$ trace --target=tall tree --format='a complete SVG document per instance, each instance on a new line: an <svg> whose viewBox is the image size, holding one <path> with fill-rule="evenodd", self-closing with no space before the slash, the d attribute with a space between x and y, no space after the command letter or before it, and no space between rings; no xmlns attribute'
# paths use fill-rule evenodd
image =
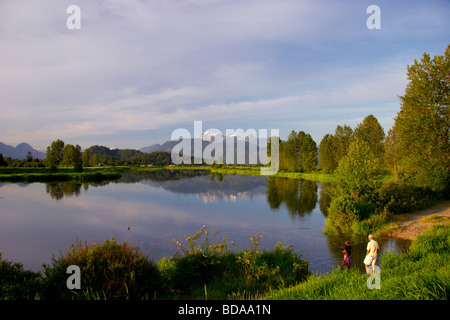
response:
<svg viewBox="0 0 450 320"><path fill-rule="evenodd" d="M400 97L402 108L395 119L394 130L397 136L397 141L401 160L401 170L404 176L419 185L428 186L437 190L450 188L450 176L449 172L450 164L450 142L449 138L450 130L449 108L450 102L450 44L442 55L437 55L432 59L429 54L425 53L420 61L415 60L413 65L407 67L407 76L409 81L404 95Z"/></svg>
<svg viewBox="0 0 450 320"><path fill-rule="evenodd" d="M85 149L82 155L82 165L83 167L87 167L90 166L90 157L89 150Z"/></svg>
<svg viewBox="0 0 450 320"><path fill-rule="evenodd" d="M385 138L384 145L384 154L385 158L384 163L389 171L396 176L397 176L400 161L397 142L397 137L393 129L391 128L388 132Z"/></svg>
<svg viewBox="0 0 450 320"><path fill-rule="evenodd" d="M305 134L301 141L300 149L301 165L301 170L304 172L311 172L316 168L318 160L318 153L317 146L310 134Z"/></svg>
<svg viewBox="0 0 450 320"><path fill-rule="evenodd" d="M354 137L366 141L369 147L372 151L376 158L381 161L383 159L384 151L384 144L383 146L385 135L384 130L376 118L372 115L367 115L364 119L360 124L358 124L354 131Z"/></svg>
<svg viewBox="0 0 450 320"><path fill-rule="evenodd" d="M3 155L4 154L0 153L0 166L7 166L7 162L4 160Z"/></svg>
<svg viewBox="0 0 450 320"><path fill-rule="evenodd" d="M300 143L297 137L297 133L293 130L292 130L288 137L287 141L286 141L284 150L286 159L287 170L290 171L299 171L300 169Z"/></svg>
<svg viewBox="0 0 450 320"><path fill-rule="evenodd" d="M338 180L338 189L342 191L342 194L350 194L357 197L371 193L376 187L376 181L379 176L380 170L380 163L374 155L373 150L367 140L355 138L350 145L348 153L339 163L336 173Z"/></svg>
<svg viewBox="0 0 450 320"><path fill-rule="evenodd" d="M99 158L98 154L95 153L92 158L92 165L93 167L97 167L99 164Z"/></svg>
<svg viewBox="0 0 450 320"><path fill-rule="evenodd" d="M334 136L335 142L335 150L336 160L337 164L345 155L347 155L349 147L353 137L353 131L350 126L344 124L343 126L339 125L336 127Z"/></svg>
<svg viewBox="0 0 450 320"><path fill-rule="evenodd" d="M47 165L51 166L52 165L59 165L63 158L63 154L62 152L64 148L65 144L63 140L57 139L57 140L52 142L50 146L47 147L46 159Z"/></svg>
<svg viewBox="0 0 450 320"><path fill-rule="evenodd" d="M330 173L334 172L337 167L338 162L337 159L336 145L336 141L335 137L331 134L326 134L322 139L319 146L319 158L320 166L325 173Z"/></svg>
<svg viewBox="0 0 450 320"><path fill-rule="evenodd" d="M71 144L66 144L62 152L63 156L62 162L61 163L66 166L70 166L81 165L81 147L78 145L74 146Z"/></svg>

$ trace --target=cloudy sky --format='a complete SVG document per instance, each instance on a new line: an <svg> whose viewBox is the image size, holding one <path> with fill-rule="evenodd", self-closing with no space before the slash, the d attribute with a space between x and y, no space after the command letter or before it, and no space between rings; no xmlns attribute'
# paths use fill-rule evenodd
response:
<svg viewBox="0 0 450 320"><path fill-rule="evenodd" d="M203 120L203 129L279 129L283 139L291 130L308 132L318 144L325 133L333 133L338 124L347 124L354 128L368 113L376 116L387 132L400 108L398 96L403 94L407 83L406 68L425 53L442 55L450 40L450 1L405 1L359 0L347 1L261 0L108 0L101 1L66 0L0 0L0 141L12 145L25 141L42 150L57 138L86 148L95 144L121 148L139 148L169 140L173 129L185 128L192 132L194 120ZM77 4L81 12L81 29L70 30L66 24L68 17L67 6ZM366 22L371 14L365 11L374 3L381 9L381 29L367 29Z"/></svg>

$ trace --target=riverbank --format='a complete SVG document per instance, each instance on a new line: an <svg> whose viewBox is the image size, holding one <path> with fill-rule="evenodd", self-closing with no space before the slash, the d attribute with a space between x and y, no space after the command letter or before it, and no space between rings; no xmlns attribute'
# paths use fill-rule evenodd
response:
<svg viewBox="0 0 450 320"><path fill-rule="evenodd" d="M317 181L324 182L332 182L336 179L334 174L325 174L318 170L310 173L296 172L288 172L280 171L268 177L276 177L296 179L301 179ZM230 174L255 175L260 176L262 167L252 166L221 166L217 167L211 167L211 172L215 173L226 174Z"/></svg>
<svg viewBox="0 0 450 320"><path fill-rule="evenodd" d="M97 182L112 181L120 178L123 173L129 171L140 172L147 171L170 170L210 170L210 166L176 166L154 167L142 167L120 166L106 166L102 167L86 167L80 172L75 171L72 167L53 167L55 168L43 167L38 168L30 167L18 168L6 167L0 168L0 182L7 182L16 183L21 182L25 183L40 182L64 182L68 181L81 182Z"/></svg>
<svg viewBox="0 0 450 320"><path fill-rule="evenodd" d="M120 178L123 171L128 169L125 167L106 167L84 168L83 171L79 172L74 171L73 168L10 168L0 168L0 182L21 183L46 182L65 182L69 181L80 182L95 182L112 181Z"/></svg>
<svg viewBox="0 0 450 320"><path fill-rule="evenodd" d="M426 231L430 226L438 224L450 224L450 201L446 201L437 205L436 205L431 208L419 211L409 214L394 215L393 220L385 233L391 237L407 240L413 240Z"/></svg>
<svg viewBox="0 0 450 320"><path fill-rule="evenodd" d="M352 269L347 272L336 268L331 272L323 276L312 275L305 282L291 287L273 291L267 295L258 298L268 300L447 300L450 289L450 270L447 266L450 262L450 249L448 240L450 236L450 224L442 224L432 226L424 232L416 237L408 251L400 254L388 253L382 255L379 267L378 280L370 278L356 269Z"/></svg>

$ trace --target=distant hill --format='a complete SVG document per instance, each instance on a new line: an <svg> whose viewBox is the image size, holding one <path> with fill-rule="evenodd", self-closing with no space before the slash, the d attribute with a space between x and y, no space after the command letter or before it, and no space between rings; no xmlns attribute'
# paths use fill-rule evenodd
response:
<svg viewBox="0 0 450 320"><path fill-rule="evenodd" d="M145 153L151 153L155 151L159 151L159 147L162 145L159 144L154 144L154 145L146 147L144 147L138 150Z"/></svg>
<svg viewBox="0 0 450 320"><path fill-rule="evenodd" d="M18 159L22 160L26 158L29 151L31 153L33 157L33 158L44 159L46 158L46 153L35 149L30 145L27 143L21 143L15 147L0 142L0 152L3 156L4 157L9 157L13 159Z"/></svg>
<svg viewBox="0 0 450 320"><path fill-rule="evenodd" d="M163 152L167 152L171 153L173 148L181 141L167 141L162 144L163 145L157 144L147 147L141 148L140 151L145 153L149 153L157 151ZM245 155L245 163L249 163L250 148L250 144L248 139L240 139L244 141ZM234 154L235 164L237 161L237 141L241 138L234 137L234 148L233 152ZM224 138L223 147L223 160L226 161L226 143ZM208 146L211 142L202 140L202 150L204 150L206 146ZM191 139L191 154L194 155L194 139ZM258 154L259 147L260 146L256 146L256 151ZM262 150L266 151L265 145ZM207 161L209 159L203 159Z"/></svg>

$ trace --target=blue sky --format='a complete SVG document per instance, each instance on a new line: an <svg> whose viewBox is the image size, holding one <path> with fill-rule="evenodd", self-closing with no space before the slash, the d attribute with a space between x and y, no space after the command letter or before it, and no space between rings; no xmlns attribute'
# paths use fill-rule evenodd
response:
<svg viewBox="0 0 450 320"><path fill-rule="evenodd" d="M406 68L425 53L442 55L450 40L450 1L383 1L221 0L159 0L151 1L129 0L87 1L17 0L0 2L0 141L14 146L23 141L43 149L57 138L86 148L95 144L121 148L139 148L169 140L173 130L184 127L192 132L194 120L203 120L203 129L216 128L225 133L225 129L279 129L282 138L286 138L291 130L309 132L317 143L328 133L333 133L337 125L347 124L353 128L368 114L375 115L386 131L390 128L400 107L398 96L403 94L407 83ZM66 27L67 7L73 3L81 9L81 30L70 30ZM367 7L374 4L381 8L381 30L371 30L366 27Z"/></svg>

